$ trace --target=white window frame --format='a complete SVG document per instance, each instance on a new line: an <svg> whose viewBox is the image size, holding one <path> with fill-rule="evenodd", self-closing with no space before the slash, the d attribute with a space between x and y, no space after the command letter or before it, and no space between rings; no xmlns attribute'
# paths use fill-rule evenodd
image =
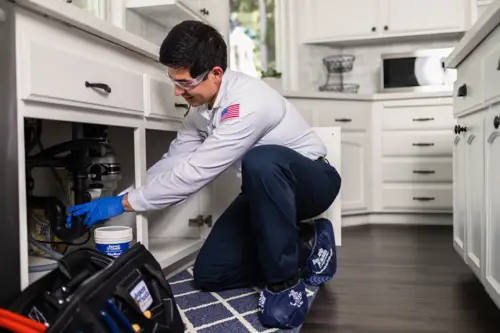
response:
<svg viewBox="0 0 500 333"><path fill-rule="evenodd" d="M298 90L298 60L299 42L297 38L299 32L297 31L295 22L296 12L296 1L292 0L275 0L275 18L276 58L276 70L282 73L282 88L286 91L294 91Z"/></svg>

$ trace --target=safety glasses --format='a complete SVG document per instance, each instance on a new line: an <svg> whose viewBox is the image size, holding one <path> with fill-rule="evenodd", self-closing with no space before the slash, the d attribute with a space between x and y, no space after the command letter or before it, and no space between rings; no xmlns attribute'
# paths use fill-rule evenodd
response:
<svg viewBox="0 0 500 333"><path fill-rule="evenodd" d="M167 75L174 84L180 88L184 90L191 90L197 87L205 78L210 71L211 70L207 70L197 77L193 79L189 80L176 80L169 75L167 70Z"/></svg>

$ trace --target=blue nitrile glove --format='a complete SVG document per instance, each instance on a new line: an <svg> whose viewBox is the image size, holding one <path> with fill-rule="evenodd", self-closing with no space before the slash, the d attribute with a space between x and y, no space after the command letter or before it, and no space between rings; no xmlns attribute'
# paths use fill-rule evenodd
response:
<svg viewBox="0 0 500 333"><path fill-rule="evenodd" d="M71 220L72 216L79 216L87 214L85 218L83 223L89 228L97 222L111 218L119 215L125 212L125 210L122 201L124 195L119 196L107 197L102 198L86 203L70 207L68 210L69 216L67 217L67 221L68 225L71 225Z"/></svg>

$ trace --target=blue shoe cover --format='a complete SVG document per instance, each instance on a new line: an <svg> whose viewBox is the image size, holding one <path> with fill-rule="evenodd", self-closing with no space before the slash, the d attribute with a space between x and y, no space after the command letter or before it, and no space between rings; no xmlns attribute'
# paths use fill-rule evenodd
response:
<svg viewBox="0 0 500 333"><path fill-rule="evenodd" d="M306 261L306 263L302 273L305 283L311 286L319 286L331 280L335 274L337 269L336 247L333 227L330 221L323 218L321 218L314 221L315 225L314 245L310 254Z"/></svg>
<svg viewBox="0 0 500 333"><path fill-rule="evenodd" d="M259 300L259 317L261 324L265 327L289 329L298 327L302 325L306 317L308 310L308 302L305 285L301 280L299 283L292 287L281 292L273 293L266 288L262 290Z"/></svg>

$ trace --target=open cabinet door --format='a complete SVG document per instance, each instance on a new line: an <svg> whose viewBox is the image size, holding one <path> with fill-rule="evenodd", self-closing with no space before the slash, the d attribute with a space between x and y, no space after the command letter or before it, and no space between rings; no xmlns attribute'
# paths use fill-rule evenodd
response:
<svg viewBox="0 0 500 333"><path fill-rule="evenodd" d="M336 168L337 172L342 176L341 167L341 127L314 127L313 129L320 137L326 146L327 148L327 154L326 158L331 165ZM329 209L320 216L326 218L332 222L335 234L336 245L341 246L342 239L341 230L342 232L341 215L341 196L342 192L341 190L336 199Z"/></svg>

